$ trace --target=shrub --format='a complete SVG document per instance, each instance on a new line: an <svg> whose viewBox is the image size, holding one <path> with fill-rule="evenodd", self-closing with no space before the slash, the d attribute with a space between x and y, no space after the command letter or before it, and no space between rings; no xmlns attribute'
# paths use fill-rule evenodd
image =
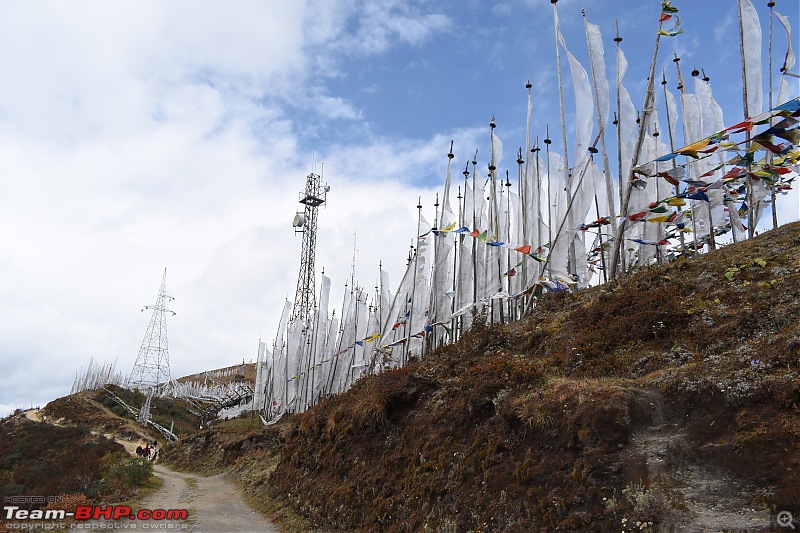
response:
<svg viewBox="0 0 800 533"><path fill-rule="evenodd" d="M149 479L152 474L152 465L148 460L140 458L128 458L113 464L109 468L104 479L106 485L121 494L126 494L144 484Z"/></svg>
<svg viewBox="0 0 800 533"><path fill-rule="evenodd" d="M658 499L652 490L647 490L641 482L637 483L631 482L622 490L622 494L625 496L632 507L636 522L655 522L660 508L660 504Z"/></svg>

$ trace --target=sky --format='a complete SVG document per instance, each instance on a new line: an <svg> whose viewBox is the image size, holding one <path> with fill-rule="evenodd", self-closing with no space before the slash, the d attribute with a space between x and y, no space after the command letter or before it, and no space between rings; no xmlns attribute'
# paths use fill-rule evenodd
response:
<svg viewBox="0 0 800 533"><path fill-rule="evenodd" d="M434 216L434 195L443 183L451 139L456 177L478 147L480 168L487 165L490 121L494 116L506 153L498 168L516 173L513 154L525 143L527 82L533 85L532 135L543 139L549 126L555 149L561 150L552 6L547 0L467 1L397 0L265 0L222 3L205 0L42 1L8 0L0 7L0 156L0 416L68 394L76 374L91 358L130 373L151 315L141 307L154 303L165 268L175 316L168 319L171 374L176 377L256 358L259 339L273 340L284 300L294 296L302 240L291 225L307 173L316 170L331 187L326 206L320 209L316 270L332 278L332 307L336 307L353 269L360 286L377 286L379 262L397 285L416 229L418 198L429 221ZM661 40L656 72L665 71L671 91L677 86L673 56L679 54L685 78L693 67L704 68L728 125L743 119L736 1L729 0L677 1L685 34ZM613 89L615 20L630 64L624 83L640 108L658 26L659 0L560 0L557 5L561 29L570 51L589 69L581 7L603 33L607 68ZM574 132L574 107L566 58L562 58L567 129ZM798 1L777 0L775 10L789 17L798 51ZM779 202L781 221L797 220L800 203L796 190ZM764 31L764 64L766 69L769 14L766 1L754 0ZM786 37L775 21L775 77L786 50Z"/></svg>

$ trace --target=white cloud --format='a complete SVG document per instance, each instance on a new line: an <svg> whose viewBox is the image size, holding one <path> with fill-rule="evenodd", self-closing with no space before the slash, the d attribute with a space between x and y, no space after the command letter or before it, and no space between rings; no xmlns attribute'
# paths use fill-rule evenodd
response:
<svg viewBox="0 0 800 533"><path fill-rule="evenodd" d="M222 93L232 89L246 96L257 96L268 83L271 91L279 91L305 72L307 65L302 50L303 3L282 4L279 9L260 2L243 2L220 10L210 3L176 2L172 3L148 2L113 4L87 1L69 5L54 3L43 9L21 9L19 4L7 5L2 18L5 44L16 53L3 56L12 81L0 88L3 111L16 119L13 125L17 135L21 130L40 135L46 132L54 136L103 134L147 128L153 118L164 120L159 107L171 97L176 86L209 86Z"/></svg>
<svg viewBox="0 0 800 533"><path fill-rule="evenodd" d="M729 10L724 18L715 24L713 32L715 44L721 47L722 51L730 46L731 40L731 36L738 36L739 30L737 26L737 15L736 10Z"/></svg>
<svg viewBox="0 0 800 533"><path fill-rule="evenodd" d="M112 4L89 0L73 4L48 3L45 7L16 3L0 5L0 58L10 81L0 86L0 302L0 405L41 403L67 392L76 371L92 357L107 362L119 357L119 370L129 372L150 317L141 307L154 302L164 267L177 316L169 318L171 362L174 376L231 363L255 355L259 335L273 337L284 297L293 298L300 243L290 226L311 157L299 144L307 126L291 110L314 114L314 121L362 119L361 112L342 96L326 92L324 75L339 75L337 57L352 40L348 25L354 22L365 31L374 23L381 28L357 45L384 51L395 45L417 45L447 26L445 18L397 3L386 3L387 15L350 2L239 2L231 6L208 2L144 2ZM340 144L326 169L334 190L321 217L318 263L333 279L335 300L348 273L352 231L360 231L359 265L375 263L379 254L389 269L405 256L406 238L395 247L386 235L413 235L414 207L419 190L403 185L412 181L415 158L426 154L427 141L403 142L389 154L400 159L389 176L371 153L388 151L382 139L373 150L368 141L356 148ZM385 245L372 253L369 241ZM371 197L387 198L373 206Z"/></svg>
<svg viewBox="0 0 800 533"><path fill-rule="evenodd" d="M425 13L419 6L399 0L379 0L375 1L357 1L353 6L355 32L343 35L335 44L335 49L341 53L370 55L384 52L393 46L401 45L418 46L430 39L436 33L448 30L451 26L451 21L444 13ZM433 7L440 7L437 3Z"/></svg>
<svg viewBox="0 0 800 533"><path fill-rule="evenodd" d="M330 119L346 119L353 120L361 118L361 113L342 98L338 97L333 97L322 95L318 95L313 100L313 106L321 116Z"/></svg>

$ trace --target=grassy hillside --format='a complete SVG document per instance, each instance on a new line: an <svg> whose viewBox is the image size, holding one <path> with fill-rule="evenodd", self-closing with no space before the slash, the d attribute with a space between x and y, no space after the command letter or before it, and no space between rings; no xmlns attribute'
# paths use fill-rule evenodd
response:
<svg viewBox="0 0 800 533"><path fill-rule="evenodd" d="M160 435L151 429L140 425L131 414L117 404L102 388L69 395L50 402L42 410L42 414L53 420L60 420L69 425L86 425L101 433L112 433L122 438L130 439L155 438L161 439ZM174 432L179 435L191 433L199 427L199 419L193 412L192 406L183 400L154 397L151 404L151 419L168 429L174 424ZM108 389L130 406L139 410L145 401L145 394L109 384Z"/></svg>
<svg viewBox="0 0 800 533"><path fill-rule="evenodd" d="M0 497L37 495L62 498L53 506L71 511L78 504L120 502L136 496L142 487L150 490L156 484L151 481L152 466L149 462L131 457L135 445L163 438L149 426L143 426L102 387L55 399L40 410L20 411L0 422ZM165 398L152 398L151 418L168 429L174 424L175 433L182 436L196 432L200 422L188 401ZM139 392L109 385L107 389L130 406L140 408L146 397ZM40 504L25 504L21 507L39 508Z"/></svg>
<svg viewBox="0 0 800 533"><path fill-rule="evenodd" d="M478 325L459 341L401 369L361 380L348 392L325 401L280 428L210 430L191 436L167 455L183 467L232 468L255 498L276 502L306 517L312 526L355 531L623 531L766 531L776 507L800 502L800 224L794 224L689 261L642 269L618 285L543 298L528 319L504 326Z"/></svg>
<svg viewBox="0 0 800 533"><path fill-rule="evenodd" d="M672 525L697 530L744 529L769 523L769 506L800 503L800 225L794 224L693 260L640 270L621 285L544 298L528 319L507 326L477 327L460 342L432 353L425 361L361 381L349 393L329 399L296 419L279 464L270 479L271 495L323 525L362 531L468 531L599 530L639 522L641 530Z"/></svg>
<svg viewBox="0 0 800 533"><path fill-rule="evenodd" d="M143 426L121 407L102 388L95 391L85 391L54 400L39 411L21 412L0 421L0 496L43 496L61 499L53 504L54 508L72 510L79 504L121 502L140 494L142 489L151 490L156 484L151 478L152 464L148 461L132 457L130 453L139 444L162 437L151 428ZM153 418L168 428L174 420L176 433L185 435L196 430L200 422L185 401L160 398L154 398L151 407ZM144 400L143 394L109 385L113 392L131 406L140 407ZM23 508L39 508L40 504L23 504Z"/></svg>
<svg viewBox="0 0 800 533"><path fill-rule="evenodd" d="M68 507L77 503L120 501L130 496L150 478L151 464L131 458L121 445L102 435L93 434L88 427L64 427L30 420L19 414L0 421L0 496L10 496L31 495L64 497Z"/></svg>

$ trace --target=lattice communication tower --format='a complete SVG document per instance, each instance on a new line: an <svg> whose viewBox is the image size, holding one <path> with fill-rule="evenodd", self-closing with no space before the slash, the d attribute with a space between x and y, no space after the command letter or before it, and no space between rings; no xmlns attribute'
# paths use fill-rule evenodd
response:
<svg viewBox="0 0 800 533"><path fill-rule="evenodd" d="M168 312L174 317L175 312L167 308L167 304L174 299L166 290L166 269L165 269L158 296L155 305L145 306L142 310L149 309L153 310L151 318L132 371L128 379L128 385L133 388L142 390L168 383L171 379L170 375L167 330L166 316Z"/></svg>
<svg viewBox="0 0 800 533"><path fill-rule="evenodd" d="M294 219L293 224L296 233L303 233L303 238L300 267L295 298L291 318L301 320L307 323L311 320L316 305L315 298L315 255L318 208L326 202L326 195L330 188L327 184L321 183L321 176L312 172L307 177L305 189L299 193L299 202L305 206L304 211L298 211Z"/></svg>

